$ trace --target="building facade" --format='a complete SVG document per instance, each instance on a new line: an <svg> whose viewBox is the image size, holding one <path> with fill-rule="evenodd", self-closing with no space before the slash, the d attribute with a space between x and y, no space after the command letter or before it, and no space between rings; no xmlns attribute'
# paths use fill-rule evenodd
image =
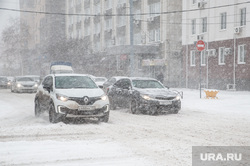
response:
<svg viewBox="0 0 250 166"><path fill-rule="evenodd" d="M156 77L159 72L163 72L165 77L165 83L171 86L180 86L181 78L181 52L182 48L181 43L181 13L171 13L171 11L180 11L182 4L181 0L174 1L168 0L133 0L132 5L129 0L68 0L66 3L67 12L66 25L66 34L68 38L82 39L90 44L93 51L92 55L99 58L102 67L98 72L102 75L108 77L115 75L122 75L145 76ZM132 7L132 22L130 19L130 10ZM131 21L133 25L131 26Z"/></svg>
<svg viewBox="0 0 250 166"><path fill-rule="evenodd" d="M203 1L195 0L187 0L183 2L183 26L182 33L183 61L183 85L188 88L199 88L200 84L204 88L230 90L250 90L250 31L247 31L250 27L249 23L250 19L248 10L250 10L250 5L248 0L223 0L217 1L207 0ZM199 40L203 40L206 46L204 51L197 51L196 46L196 42Z"/></svg>

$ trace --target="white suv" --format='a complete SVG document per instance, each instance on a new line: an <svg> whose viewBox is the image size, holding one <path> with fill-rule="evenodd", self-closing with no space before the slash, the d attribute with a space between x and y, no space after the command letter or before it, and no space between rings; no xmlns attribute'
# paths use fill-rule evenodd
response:
<svg viewBox="0 0 250 166"><path fill-rule="evenodd" d="M56 123L68 117L73 118L98 118L99 121L104 122L108 122L110 109L109 106L109 100L102 89L99 88L95 83L88 75L76 74L51 74L46 76L38 88L35 98L35 116L38 117L42 112L47 111L49 114L49 119L51 123Z"/></svg>

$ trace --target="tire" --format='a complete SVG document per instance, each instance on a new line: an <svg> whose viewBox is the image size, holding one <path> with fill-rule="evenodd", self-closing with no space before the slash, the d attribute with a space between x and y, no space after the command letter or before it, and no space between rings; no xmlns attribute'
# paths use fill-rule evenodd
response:
<svg viewBox="0 0 250 166"><path fill-rule="evenodd" d="M171 112L174 114L178 114L178 113L180 109L177 109Z"/></svg>
<svg viewBox="0 0 250 166"><path fill-rule="evenodd" d="M35 117L39 117L41 113L40 103L39 103L37 99L35 101Z"/></svg>
<svg viewBox="0 0 250 166"><path fill-rule="evenodd" d="M98 122L103 122L107 123L109 120L109 112L105 114L106 115L98 119L100 121Z"/></svg>
<svg viewBox="0 0 250 166"><path fill-rule="evenodd" d="M59 121L58 115L55 111L55 108L53 103L51 103L49 109L49 119L50 123L58 123Z"/></svg>
<svg viewBox="0 0 250 166"><path fill-rule="evenodd" d="M132 114L136 114L138 110L137 108L137 104L135 100L132 100L130 104L130 110Z"/></svg>
<svg viewBox="0 0 250 166"><path fill-rule="evenodd" d="M110 108L111 110L115 110L116 109L116 105L113 101L112 97L109 97L110 104Z"/></svg>

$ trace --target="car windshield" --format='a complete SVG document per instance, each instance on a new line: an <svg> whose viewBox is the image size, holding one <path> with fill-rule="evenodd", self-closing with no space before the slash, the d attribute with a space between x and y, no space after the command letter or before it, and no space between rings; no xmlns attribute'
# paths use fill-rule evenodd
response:
<svg viewBox="0 0 250 166"><path fill-rule="evenodd" d="M0 77L0 81L8 81L6 77Z"/></svg>
<svg viewBox="0 0 250 166"><path fill-rule="evenodd" d="M23 82L28 81L34 81L34 79L30 77L20 77L15 79L18 81L25 81Z"/></svg>
<svg viewBox="0 0 250 166"><path fill-rule="evenodd" d="M56 76L55 79L55 87L58 89L64 89L81 88L87 88L89 89L98 88L96 84L94 83L92 79L86 76Z"/></svg>
<svg viewBox="0 0 250 166"><path fill-rule="evenodd" d="M143 89L150 88L166 88L158 82L159 81L153 80L132 80L132 84L134 87Z"/></svg>

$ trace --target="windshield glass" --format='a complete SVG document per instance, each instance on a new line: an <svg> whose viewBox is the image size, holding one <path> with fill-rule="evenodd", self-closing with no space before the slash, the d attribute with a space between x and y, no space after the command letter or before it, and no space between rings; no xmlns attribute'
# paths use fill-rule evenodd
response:
<svg viewBox="0 0 250 166"><path fill-rule="evenodd" d="M64 89L81 88L87 88L89 89L98 88L96 84L94 83L92 79L86 76L56 76L55 79L55 88L60 89Z"/></svg>
<svg viewBox="0 0 250 166"><path fill-rule="evenodd" d="M34 81L33 78L27 77L20 77L15 79L18 81Z"/></svg>
<svg viewBox="0 0 250 166"><path fill-rule="evenodd" d="M6 77L0 77L0 81L8 81Z"/></svg>
<svg viewBox="0 0 250 166"><path fill-rule="evenodd" d="M155 80L132 80L132 85L137 88L143 88L141 89L152 88L166 88L157 81Z"/></svg>

